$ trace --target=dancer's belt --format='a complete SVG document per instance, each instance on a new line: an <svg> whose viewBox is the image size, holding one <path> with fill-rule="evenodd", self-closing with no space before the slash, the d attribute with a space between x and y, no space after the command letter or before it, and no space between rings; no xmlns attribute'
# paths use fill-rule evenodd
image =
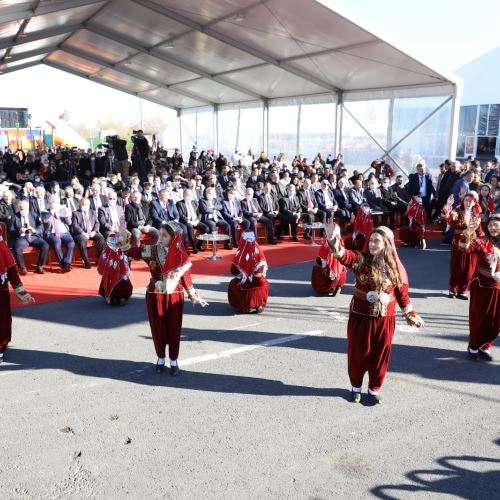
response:
<svg viewBox="0 0 500 500"><path fill-rule="evenodd" d="M374 291L371 291L366 293L360 290L356 289L354 295L358 298L366 301L372 304L378 302L385 305L395 300L395 297L393 293L389 293L381 292L380 294Z"/></svg>

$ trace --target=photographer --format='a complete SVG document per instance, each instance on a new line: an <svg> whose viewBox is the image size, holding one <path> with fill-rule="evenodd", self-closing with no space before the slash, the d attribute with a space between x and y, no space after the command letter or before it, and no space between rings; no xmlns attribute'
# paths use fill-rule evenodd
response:
<svg viewBox="0 0 500 500"><path fill-rule="evenodd" d="M127 143L125 139L120 139L118 135L106 137L107 142L113 149L116 162L115 161L117 172L124 179L129 176L129 166L128 153L126 147Z"/></svg>
<svg viewBox="0 0 500 500"><path fill-rule="evenodd" d="M134 169L139 173L139 177L144 178L146 175L146 161L148 160L150 152L150 147L148 142L144 135L143 130L136 130L138 131L133 131L133 135L130 137L133 143L132 160Z"/></svg>

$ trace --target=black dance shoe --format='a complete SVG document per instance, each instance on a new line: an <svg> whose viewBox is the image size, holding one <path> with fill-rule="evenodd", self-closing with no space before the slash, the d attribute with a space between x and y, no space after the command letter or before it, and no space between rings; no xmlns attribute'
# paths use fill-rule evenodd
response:
<svg viewBox="0 0 500 500"><path fill-rule="evenodd" d="M470 351L470 349L467 350L467 351L469 359L473 361L479 361L479 351L475 353Z"/></svg>
<svg viewBox="0 0 500 500"><path fill-rule="evenodd" d="M170 366L170 374L173 376L177 376L179 374L180 370L178 365L176 364L177 365Z"/></svg>
<svg viewBox="0 0 500 500"><path fill-rule="evenodd" d="M490 362L494 360L493 359L492 355L488 352L487 352L480 349L478 351L478 355L480 359Z"/></svg>
<svg viewBox="0 0 500 500"><path fill-rule="evenodd" d="M155 372L158 374L160 374L164 372L165 368L165 364L159 364L157 363L155 368Z"/></svg>
<svg viewBox="0 0 500 500"><path fill-rule="evenodd" d="M463 294L457 294L456 298L458 298L458 299L467 301L468 299L467 295Z"/></svg>
<svg viewBox="0 0 500 500"><path fill-rule="evenodd" d="M449 292L448 294L448 298L454 299L456 296L457 295L452 292Z"/></svg>
<svg viewBox="0 0 500 500"><path fill-rule="evenodd" d="M368 393L368 398L369 404L374 406L382 403L382 399L380 395L381 394L374 394Z"/></svg>
<svg viewBox="0 0 500 500"><path fill-rule="evenodd" d="M360 392L356 392L351 390L351 402L355 403L359 403L361 400L361 394Z"/></svg>
<svg viewBox="0 0 500 500"><path fill-rule="evenodd" d="M260 313L264 312L264 308L263 306L259 306L259 307L255 309L255 313L259 314Z"/></svg>

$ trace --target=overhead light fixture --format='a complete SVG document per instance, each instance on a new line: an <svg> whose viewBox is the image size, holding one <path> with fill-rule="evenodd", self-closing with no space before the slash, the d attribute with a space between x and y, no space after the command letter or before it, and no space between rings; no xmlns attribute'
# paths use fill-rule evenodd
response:
<svg viewBox="0 0 500 500"><path fill-rule="evenodd" d="M236 22L241 22L245 20L246 18L245 13L243 12L239 12L241 13L236 14L235 19Z"/></svg>
<svg viewBox="0 0 500 500"><path fill-rule="evenodd" d="M4 58L6 60L8 60L12 59L12 55L5 55Z"/></svg>
<svg viewBox="0 0 500 500"><path fill-rule="evenodd" d="M130 61L126 61L122 64L126 66L131 66L131 62Z"/></svg>
<svg viewBox="0 0 500 500"><path fill-rule="evenodd" d="M174 48L174 43L171 41L167 41L164 46L165 49L170 49Z"/></svg>

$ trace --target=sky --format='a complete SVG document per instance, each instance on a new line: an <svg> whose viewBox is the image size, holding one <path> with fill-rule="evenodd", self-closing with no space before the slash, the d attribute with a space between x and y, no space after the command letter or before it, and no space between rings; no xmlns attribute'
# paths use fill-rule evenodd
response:
<svg viewBox="0 0 500 500"><path fill-rule="evenodd" d="M322 0L325 4L342 9L351 14L363 25L412 54L440 69L454 70L500 45L500 0ZM0 107L28 107L33 116L32 126L44 126L44 120L68 110L73 124L92 122L112 118L127 122L140 120L140 108L139 99L84 79L44 66L40 66L0 76ZM172 117L171 111L147 101L142 101L143 117L167 114Z"/></svg>

